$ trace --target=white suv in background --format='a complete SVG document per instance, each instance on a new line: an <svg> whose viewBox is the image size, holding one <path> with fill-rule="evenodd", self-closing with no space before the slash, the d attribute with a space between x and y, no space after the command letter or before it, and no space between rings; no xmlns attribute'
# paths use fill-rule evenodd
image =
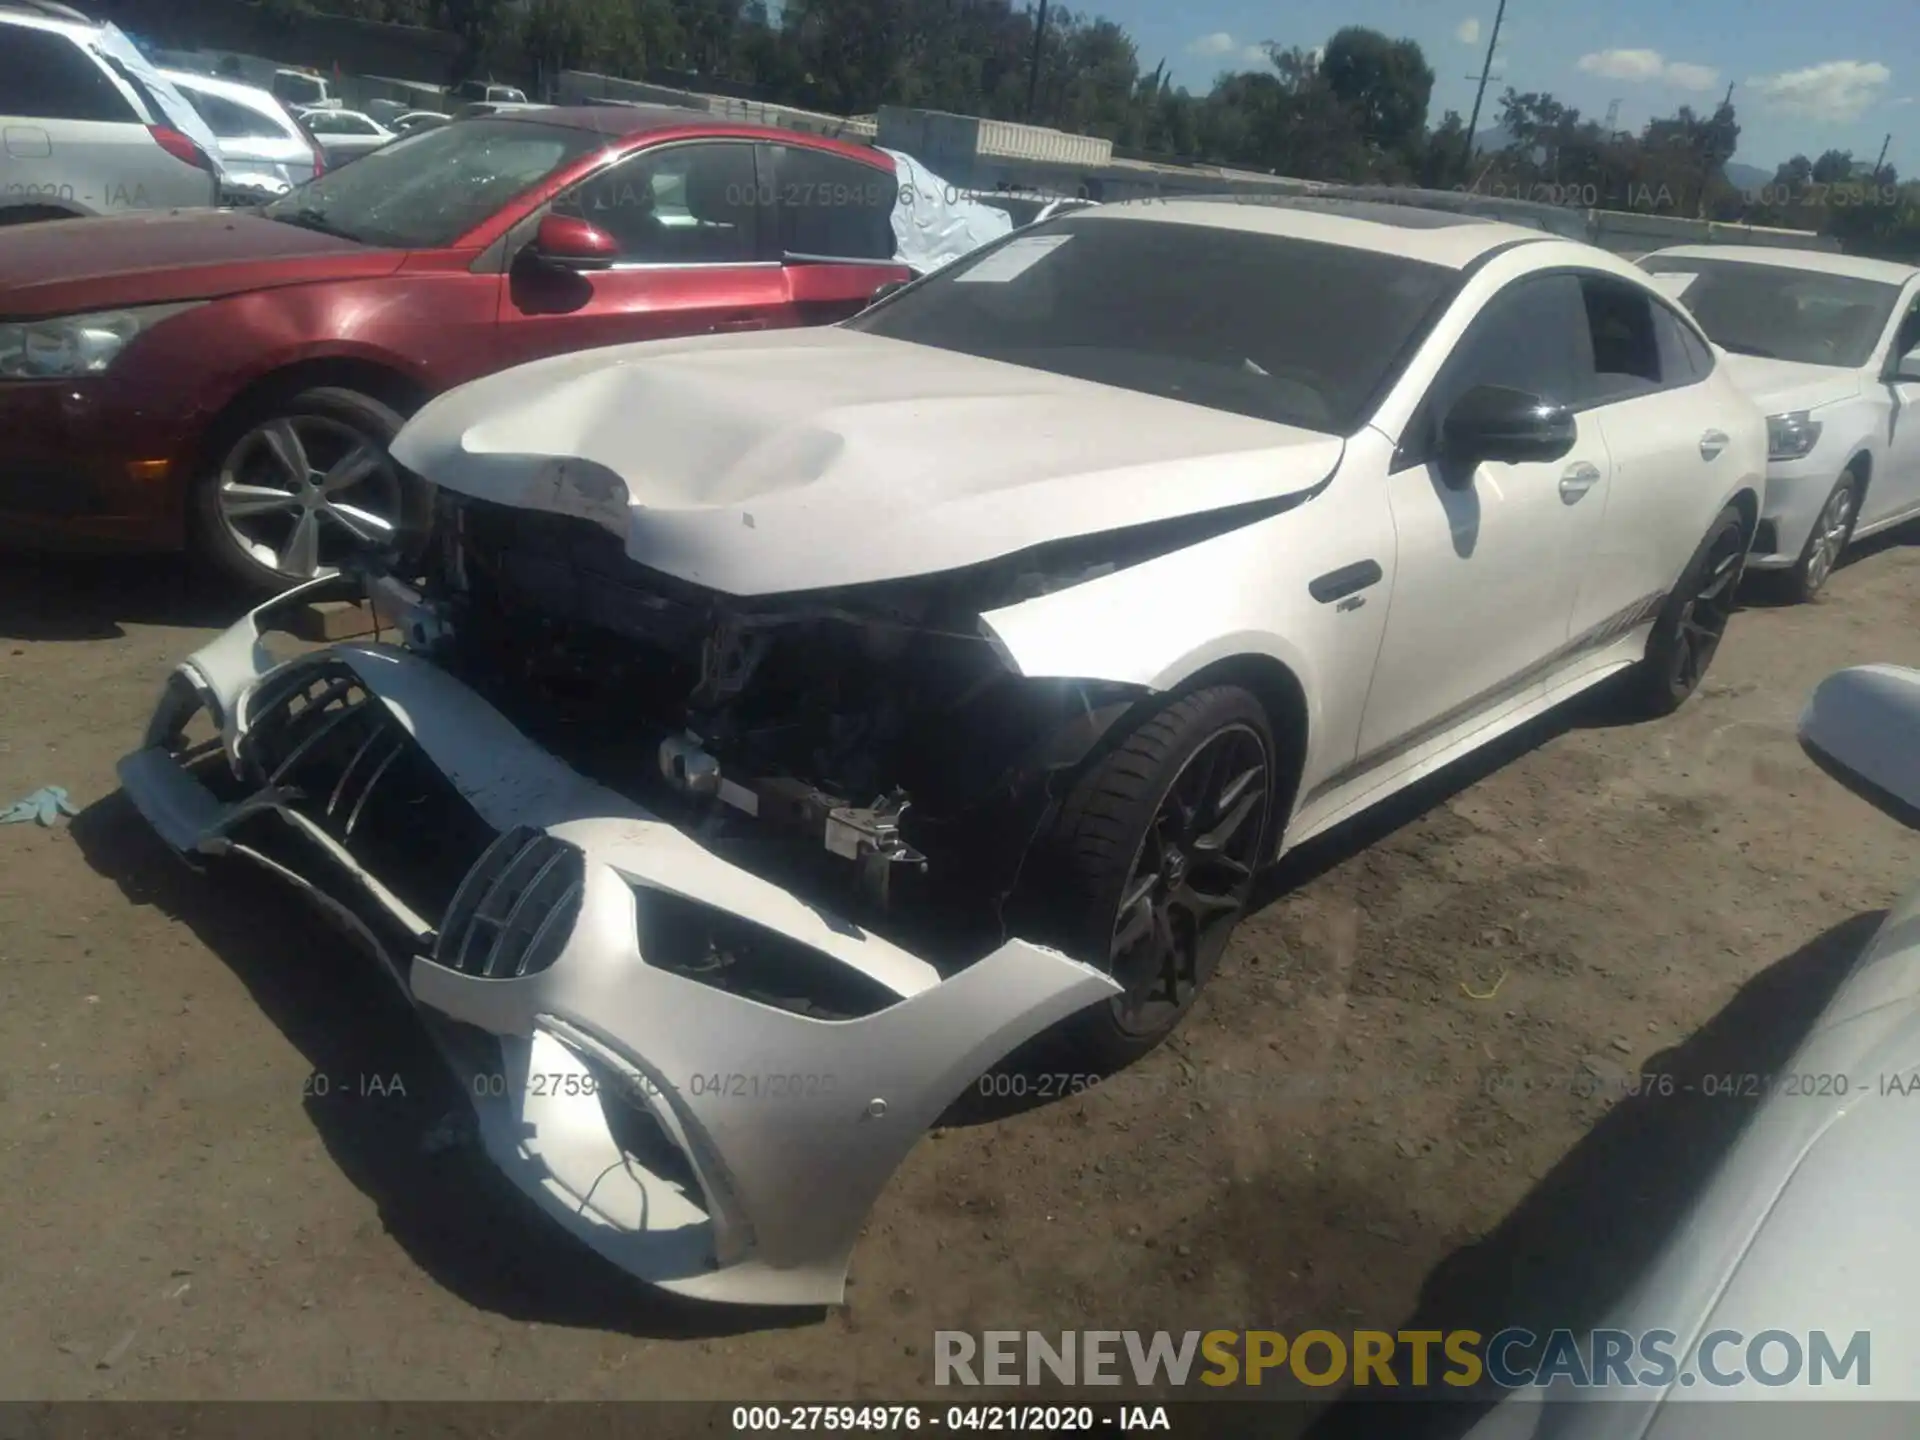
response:
<svg viewBox="0 0 1920 1440"><path fill-rule="evenodd" d="M47 0L0 0L0 225L55 218L217 204L222 172L213 134L180 93L115 26L94 23L79 12Z"/></svg>
<svg viewBox="0 0 1920 1440"><path fill-rule="evenodd" d="M225 200L244 203L273 198L325 172L327 164L323 149L283 103L265 89L231 80L170 70L163 72L200 114L214 134L227 180Z"/></svg>
<svg viewBox="0 0 1920 1440"><path fill-rule="evenodd" d="M1920 267L1795 249L1720 246L1671 248L1649 254L1640 263L1663 289L1686 305L1726 356L1727 371L1767 415L1770 451L1766 497L1749 567L1780 571L1795 599L1811 599L1822 590L1847 544L1920 515Z"/></svg>

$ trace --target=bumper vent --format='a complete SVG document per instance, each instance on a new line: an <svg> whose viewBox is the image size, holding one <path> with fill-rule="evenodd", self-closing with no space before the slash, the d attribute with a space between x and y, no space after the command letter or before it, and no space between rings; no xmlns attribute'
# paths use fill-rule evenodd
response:
<svg viewBox="0 0 1920 1440"><path fill-rule="evenodd" d="M584 877L584 859L578 848L529 827L518 827L501 835L477 860L450 902L431 957L435 963L478 978L516 978L544 971L555 962L580 911Z"/></svg>

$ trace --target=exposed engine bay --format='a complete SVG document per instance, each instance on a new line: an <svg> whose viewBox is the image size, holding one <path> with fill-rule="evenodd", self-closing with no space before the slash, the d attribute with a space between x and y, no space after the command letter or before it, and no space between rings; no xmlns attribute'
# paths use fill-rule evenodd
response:
<svg viewBox="0 0 1920 1440"><path fill-rule="evenodd" d="M1005 662L979 621L980 611L1096 575L1124 561L1109 541L1099 562L1026 556L965 572L781 598L732 599L635 565L608 531L586 520L443 494L422 597L426 620L411 641L574 768L680 824L715 852L814 896L823 904L955 964L1009 937L1005 906L1067 774L1142 692L1110 683L1024 679Z"/></svg>

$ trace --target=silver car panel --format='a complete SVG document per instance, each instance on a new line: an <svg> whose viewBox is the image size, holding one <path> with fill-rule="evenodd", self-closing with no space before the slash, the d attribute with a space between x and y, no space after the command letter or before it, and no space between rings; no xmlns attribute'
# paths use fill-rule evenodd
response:
<svg viewBox="0 0 1920 1440"><path fill-rule="evenodd" d="M212 136L187 103L112 25L93 27L38 17L29 12L0 12L0 45L58 45L98 71L122 102L124 119L73 119L18 112L0 92L0 222L10 208L29 207L89 215L215 204L219 189L218 177L169 153L156 142L147 126L160 123L185 134L216 160ZM107 62L111 55L137 77L162 110L152 114L138 92Z"/></svg>
<svg viewBox="0 0 1920 1440"><path fill-rule="evenodd" d="M386 643L345 643L279 663L260 636L274 612L355 589L337 576L299 587L254 611L176 669L140 749L119 766L124 790L168 845L189 856L226 854L255 861L303 891L377 954L413 1003L474 1105L484 1149L517 1186L606 1258L641 1279L691 1297L755 1304L837 1304L864 1217L919 1136L974 1080L1015 1047L1076 1011L1119 992L1112 979L1059 953L1014 939L954 975L722 858L640 806L581 775L530 740L474 692L421 657ZM344 667L384 713L394 735L416 746L501 838L470 871L436 933L301 809L302 798L267 783L237 802L222 802L171 750L185 718L203 708L220 729L211 758L240 769L257 723L322 671ZM825 1020L733 993L651 963L639 940L646 907L690 903L744 919L864 978L889 998L858 1018ZM536 888L530 881L494 932L484 974L457 967L499 879L532 844L580 857L573 904L525 917L537 943L557 916L567 929L552 962L525 975L492 975L493 956ZM314 839L358 903L235 834L269 812ZM609 1119L609 1105L651 1121L642 1143ZM411 953L378 936L397 927L415 937Z"/></svg>

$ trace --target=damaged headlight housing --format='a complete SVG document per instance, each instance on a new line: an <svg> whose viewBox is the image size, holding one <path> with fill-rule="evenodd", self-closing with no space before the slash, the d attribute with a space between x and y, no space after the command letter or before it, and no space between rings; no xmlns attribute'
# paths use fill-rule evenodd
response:
<svg viewBox="0 0 1920 1440"><path fill-rule="evenodd" d="M1816 445L1823 428L1821 422L1812 419L1808 411L1803 410L1767 416L1769 460L1793 460L1805 457Z"/></svg>
<svg viewBox="0 0 1920 1440"><path fill-rule="evenodd" d="M104 373L129 343L158 323L204 302L189 302L120 309L26 321L0 323L0 379L38 379L71 378Z"/></svg>

